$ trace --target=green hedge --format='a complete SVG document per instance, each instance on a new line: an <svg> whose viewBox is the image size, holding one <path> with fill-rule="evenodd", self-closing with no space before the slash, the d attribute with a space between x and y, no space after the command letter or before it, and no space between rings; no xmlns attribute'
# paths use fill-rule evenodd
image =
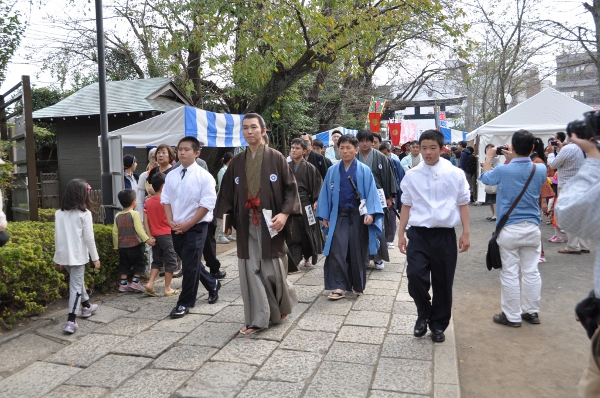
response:
<svg viewBox="0 0 600 398"><path fill-rule="evenodd" d="M10 242L0 250L0 322L10 329L19 317L42 312L45 306L57 298L68 295L67 285L68 275L65 270L59 271L55 268L53 260L54 250L54 222L20 222L8 224L7 231L10 236ZM95 224L94 229L96 244L100 257L101 267L99 272L95 273L90 265L86 267L85 283L88 291L104 292L115 288L118 277L117 269L119 258L112 245L112 226L107 226Z"/></svg>
<svg viewBox="0 0 600 398"><path fill-rule="evenodd" d="M38 211L39 221L42 222L54 222L55 213L57 209L43 209L39 208Z"/></svg>

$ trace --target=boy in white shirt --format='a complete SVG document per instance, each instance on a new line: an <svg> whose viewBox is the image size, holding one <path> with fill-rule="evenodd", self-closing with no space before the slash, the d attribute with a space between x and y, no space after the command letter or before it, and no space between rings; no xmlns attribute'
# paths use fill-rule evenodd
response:
<svg viewBox="0 0 600 398"><path fill-rule="evenodd" d="M186 315L191 307L195 306L198 287L200 281L209 293L208 304L215 304L218 299L218 291L221 285L205 268L200 259L207 234L208 224L213 218L213 210L216 202L215 179L195 162L200 152L200 143L196 138L189 136L181 139L178 144L178 154L181 165L174 169L167 175L161 197L161 202L164 206L165 214L172 231L173 245L176 252L182 261L182 290L176 306L171 312L171 318L180 318Z"/></svg>
<svg viewBox="0 0 600 398"><path fill-rule="evenodd" d="M423 161L407 172L401 184L402 194L402 205L398 245L401 252L407 255L408 290L417 307L418 317L414 329L414 337L422 337L427 331L427 323L432 333L431 337L434 342L443 342L445 338L444 332L450 322L452 299L452 288L457 259L457 246L454 228L460 219L464 230L459 241L460 252L467 251L470 245L469 210L468 206L470 197L469 186L464 173L440 156L444 140L443 134L435 130L424 131L419 140ZM404 233L406 225L411 225L407 233L409 240L408 245ZM433 300L429 294L430 284L433 289Z"/></svg>

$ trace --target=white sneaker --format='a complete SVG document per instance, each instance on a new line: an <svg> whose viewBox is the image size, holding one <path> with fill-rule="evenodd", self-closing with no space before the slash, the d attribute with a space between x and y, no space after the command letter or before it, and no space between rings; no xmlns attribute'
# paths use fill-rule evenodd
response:
<svg viewBox="0 0 600 398"><path fill-rule="evenodd" d="M374 262L375 267L379 270L383 270L384 268L384 263L382 262L376 263L378 262Z"/></svg>
<svg viewBox="0 0 600 398"><path fill-rule="evenodd" d="M232 242L236 241L236 238L231 235L229 235L224 237L227 237L225 238Z"/></svg>
<svg viewBox="0 0 600 398"><path fill-rule="evenodd" d="M395 245L391 242L389 242L387 246L389 248L393 248L394 246Z"/></svg>
<svg viewBox="0 0 600 398"><path fill-rule="evenodd" d="M217 239L217 243L222 244L227 244L231 242L224 236L222 236Z"/></svg>

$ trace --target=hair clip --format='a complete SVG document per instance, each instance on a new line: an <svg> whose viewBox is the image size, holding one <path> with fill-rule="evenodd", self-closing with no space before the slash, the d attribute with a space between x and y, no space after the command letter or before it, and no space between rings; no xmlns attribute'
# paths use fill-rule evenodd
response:
<svg viewBox="0 0 600 398"><path fill-rule="evenodd" d="M89 193L90 192L92 188L89 183L85 184L87 185L87 192Z"/></svg>

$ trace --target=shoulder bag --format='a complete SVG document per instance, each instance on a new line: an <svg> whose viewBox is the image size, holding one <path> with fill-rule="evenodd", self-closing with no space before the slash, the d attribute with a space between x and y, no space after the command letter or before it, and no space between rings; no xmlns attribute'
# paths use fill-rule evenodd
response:
<svg viewBox="0 0 600 398"><path fill-rule="evenodd" d="M532 179L535 173L536 167L534 163L529 177L525 185L519 195L515 200L506 214L501 219L492 235L492 237L489 242L486 257L486 265L488 270L502 268L502 264L499 247L496 240L503 227L504 227L510 215L524 194Z"/></svg>

